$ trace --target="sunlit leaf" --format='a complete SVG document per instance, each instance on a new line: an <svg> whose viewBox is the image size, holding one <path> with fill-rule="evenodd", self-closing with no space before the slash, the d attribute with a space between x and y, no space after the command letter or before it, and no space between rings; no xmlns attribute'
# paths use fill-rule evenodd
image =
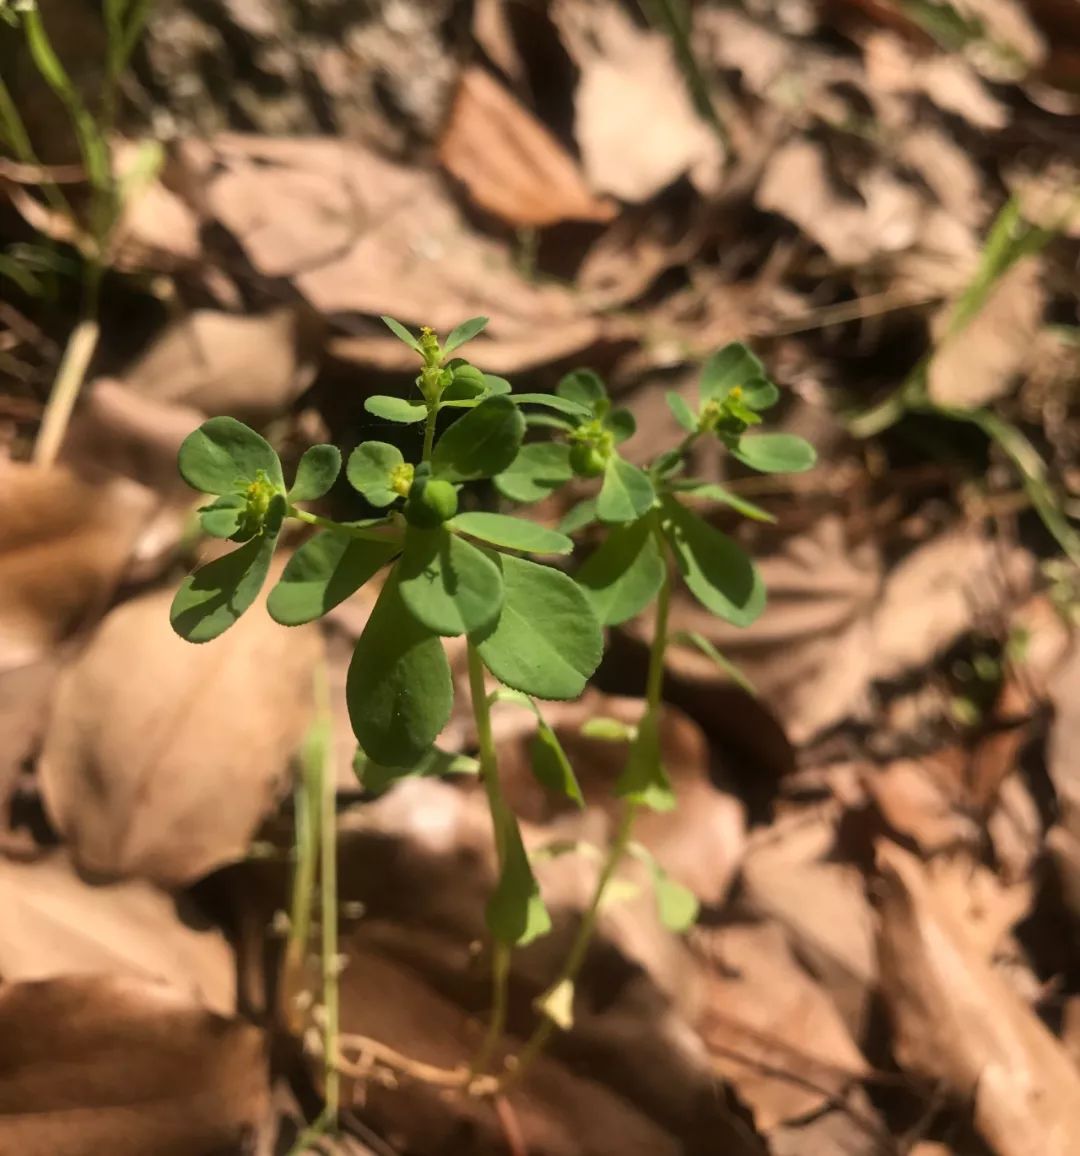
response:
<svg viewBox="0 0 1080 1156"><path fill-rule="evenodd" d="M699 903L693 891L672 879L648 850L640 844L632 843L629 848L632 854L647 866L651 874L659 918L664 926L677 934L687 931L696 921L699 911Z"/></svg>
<svg viewBox="0 0 1080 1156"><path fill-rule="evenodd" d="M806 471L816 465L816 452L809 442L797 436L780 433L763 433L742 436L731 449L732 455L746 466L764 473L793 473Z"/></svg>
<svg viewBox="0 0 1080 1156"><path fill-rule="evenodd" d="M450 333L442 345L443 355L448 355L458 348L478 335L488 324L488 317L475 317L458 325Z"/></svg>
<svg viewBox="0 0 1080 1156"><path fill-rule="evenodd" d="M456 516L449 524L449 528L506 549L538 554L569 554L573 548L573 542L562 533L545 528L527 520L490 512L469 512Z"/></svg>
<svg viewBox="0 0 1080 1156"><path fill-rule="evenodd" d="M603 522L614 524L633 521L643 516L651 507L655 499L655 493L649 477L640 469L617 455L613 455L605 467L602 486L596 501L597 516Z"/></svg>
<svg viewBox="0 0 1080 1156"><path fill-rule="evenodd" d="M676 420L683 430L692 434L697 429L698 419L681 395L673 391L667 391L666 398L669 407Z"/></svg>
<svg viewBox="0 0 1080 1156"><path fill-rule="evenodd" d="M370 758L387 767L410 767L426 754L447 722L453 706L453 688L449 664L440 637L418 623L402 602L395 574L388 579L354 651L347 678L345 698L356 739Z"/></svg>
<svg viewBox="0 0 1080 1156"><path fill-rule="evenodd" d="M574 1020L573 1011L575 988L573 980L563 978L534 1001L535 1008L563 1031L568 1031L572 1028Z"/></svg>
<svg viewBox="0 0 1080 1156"><path fill-rule="evenodd" d="M539 888L530 866L516 818L508 810L500 818L504 833L505 859L498 882L487 906L486 917L487 927L495 939L508 944L523 946L548 932L551 927L551 920L540 896Z"/></svg>
<svg viewBox="0 0 1080 1156"><path fill-rule="evenodd" d="M712 355L704 365L700 381L700 396L702 401L721 400L735 387L745 387L749 382L767 379L762 362L742 343L731 343Z"/></svg>
<svg viewBox="0 0 1080 1156"><path fill-rule="evenodd" d="M410 348L416 352L422 352L418 339L403 325L392 317L383 315L381 319L396 337Z"/></svg>
<svg viewBox="0 0 1080 1156"><path fill-rule="evenodd" d="M178 464L181 475L192 488L204 493L221 495L236 492L259 480L260 474L272 486L283 492L285 488L280 462L276 453L266 440L249 427L230 416L210 418L183 440L178 453Z"/></svg>
<svg viewBox="0 0 1080 1156"><path fill-rule="evenodd" d="M410 424L424 420L427 415L427 407L422 403L410 402L404 399L386 395L372 395L365 399L364 406L365 410L375 417L401 424Z"/></svg>
<svg viewBox="0 0 1080 1156"><path fill-rule="evenodd" d="M539 405L574 418L588 419L591 415L591 411L585 406L576 401L555 394L537 393L522 393L512 395L514 402L519 405Z"/></svg>
<svg viewBox="0 0 1080 1156"><path fill-rule="evenodd" d="M288 496L291 501L313 501L325 495L334 484L340 471L342 460L340 451L333 445L323 444L310 447L304 452L299 463L293 486Z"/></svg>
<svg viewBox="0 0 1080 1156"><path fill-rule="evenodd" d="M444 525L434 529L409 528L405 540L405 548L397 570L402 600L416 619L427 628L440 635L454 636L479 630L493 624L499 615L503 599L502 578L499 568L487 553L449 531Z"/></svg>
<svg viewBox="0 0 1080 1156"><path fill-rule="evenodd" d="M406 768L384 766L370 759L359 747L353 759L353 770L364 790L375 795L380 795L396 782L408 777L438 777L455 774L477 775L481 766L475 758L442 750L438 747L432 747L414 766Z"/></svg>
<svg viewBox="0 0 1080 1156"><path fill-rule="evenodd" d="M672 635L670 641L693 646L715 663L719 669L750 694L756 697L757 691L753 684L737 665L723 655L710 640L698 632L690 631L679 631Z"/></svg>
<svg viewBox="0 0 1080 1156"><path fill-rule="evenodd" d="M775 523L776 518L765 509L718 484L693 480L673 482L672 488L684 496L702 499L726 505L749 519L766 523Z"/></svg>
<svg viewBox="0 0 1080 1156"><path fill-rule="evenodd" d="M482 659L493 675L508 686L543 699L567 700L579 697L602 656L602 633L584 593L567 575L548 567L507 554L499 557L504 586L504 603L494 627L473 637Z"/></svg>
<svg viewBox="0 0 1080 1156"><path fill-rule="evenodd" d="M201 508L199 512L201 527L207 534L224 539L231 538L239 532L247 505L246 498L236 493L221 496L208 506Z"/></svg>
<svg viewBox="0 0 1080 1156"><path fill-rule="evenodd" d="M616 784L616 795L659 812L669 811L675 807L676 799L663 763L658 729L655 718L648 713L639 724L636 737L630 746L626 765Z"/></svg>
<svg viewBox="0 0 1080 1156"><path fill-rule="evenodd" d="M364 496L368 502L377 507L386 507L401 496L393 487L394 471L405 463L403 456L398 447L379 441L366 441L357 446L349 457L347 468L347 477L351 486Z"/></svg>

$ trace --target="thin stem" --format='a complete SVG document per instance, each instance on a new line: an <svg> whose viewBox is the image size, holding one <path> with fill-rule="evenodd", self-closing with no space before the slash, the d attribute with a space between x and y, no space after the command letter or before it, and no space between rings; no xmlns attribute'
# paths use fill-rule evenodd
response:
<svg viewBox="0 0 1080 1156"><path fill-rule="evenodd" d="M84 314L71 333L51 391L33 449L32 460L37 466L48 467L53 465L61 447L75 405L100 336L100 325L95 317Z"/></svg>
<svg viewBox="0 0 1080 1156"><path fill-rule="evenodd" d="M296 998L304 987L304 962L309 946L312 910L319 866L319 830L321 806L321 764L317 759L305 758L301 761L301 776L295 791L295 861L290 908L289 935L285 956L283 985L287 1002L286 1015L290 1029L297 1033L301 1030L300 1009Z"/></svg>
<svg viewBox="0 0 1080 1156"><path fill-rule="evenodd" d="M393 528L387 523L382 525L365 527L341 523L294 506L290 505L287 511L288 515L309 525L332 530L355 538L378 541L386 541L394 536L384 531Z"/></svg>
<svg viewBox="0 0 1080 1156"><path fill-rule="evenodd" d="M483 663L477 650L470 640L467 647L470 694L477 733L480 774L488 800L499 871L503 869L506 853L508 807L502 793L498 775L497 757L491 724L490 705L486 690ZM511 954L511 946L497 939L493 946L492 965L492 1008L487 1031L470 1068L473 1078L485 1072L504 1033L507 1015Z"/></svg>
<svg viewBox="0 0 1080 1156"><path fill-rule="evenodd" d="M426 462L430 461L434 444L438 411L438 404L428 402L422 457L422 461Z"/></svg>
<svg viewBox="0 0 1080 1156"><path fill-rule="evenodd" d="M552 988L575 981L584 962L597 925L605 894L628 848L640 804L626 800L589 905L583 916L561 971ZM646 688L646 716L655 720L660 713L664 668L664 658L667 646L671 588L670 572L665 565L664 579L658 595L655 627L651 646ZM550 1016L545 1015L518 1056L514 1068L504 1076L500 1084L500 1091L504 1093L523 1078L528 1069L546 1045L557 1026ZM656 532L663 553L666 549L658 528Z"/></svg>
<svg viewBox="0 0 1080 1156"><path fill-rule="evenodd" d="M324 733L321 773L321 888L321 927L322 933L321 956L324 1020L324 1113L335 1126L340 1106L340 1074L337 1066L339 1031L339 971L336 822L336 786L333 763L332 718L330 710L328 680L325 666L320 666L317 678L317 695Z"/></svg>

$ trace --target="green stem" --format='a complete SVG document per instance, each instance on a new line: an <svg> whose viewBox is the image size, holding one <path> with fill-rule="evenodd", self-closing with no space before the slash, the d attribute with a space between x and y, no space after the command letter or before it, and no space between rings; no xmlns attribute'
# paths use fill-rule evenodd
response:
<svg viewBox="0 0 1080 1156"><path fill-rule="evenodd" d="M467 647L470 694L477 733L480 774L486 793L491 818L498 865L501 875L506 855L508 806L502 794L491 722L490 704L486 690L483 663L475 646L469 641ZM510 944L496 940L493 946L492 967L492 1008L487 1030L470 1068L472 1077L484 1074L504 1033L507 1018L511 952Z"/></svg>
<svg viewBox="0 0 1080 1156"><path fill-rule="evenodd" d="M321 956L324 1018L324 1114L335 1127L340 1107L340 1075L338 1068L340 1000L339 995L339 970L336 823L336 786L333 762L332 726L326 669L324 665L319 671L318 686L319 708L326 728L321 771L321 819L320 823L321 865L321 927L322 933Z"/></svg>
<svg viewBox="0 0 1080 1156"><path fill-rule="evenodd" d="M362 527L339 522L290 505L287 512L288 516L313 526L327 529L361 539L379 541L385 541L393 537L393 533L385 533L387 529L394 529L388 523L376 526Z"/></svg>
<svg viewBox="0 0 1080 1156"><path fill-rule="evenodd" d="M426 462L430 461L434 444L438 411L438 404L428 402L422 457L422 461Z"/></svg>
<svg viewBox="0 0 1080 1156"><path fill-rule="evenodd" d="M567 983L574 983L584 962L597 925L605 894L627 851L640 804L628 801L623 804L622 812L589 905L583 916L562 969L551 988ZM665 650L667 646L671 588L670 572L665 567L665 576L658 595L655 629L651 646L646 688L646 717L657 719L661 708ZM520 1053L513 1069L500 1081L500 1091L504 1093L521 1080L537 1056L541 1053L557 1026L549 1016L545 1015ZM661 538L661 550L666 549Z"/></svg>

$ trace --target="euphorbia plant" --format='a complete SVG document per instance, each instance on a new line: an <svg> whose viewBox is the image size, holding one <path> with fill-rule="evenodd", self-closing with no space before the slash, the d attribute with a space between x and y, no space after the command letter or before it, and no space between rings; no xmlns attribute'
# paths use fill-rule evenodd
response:
<svg viewBox="0 0 1080 1156"><path fill-rule="evenodd" d="M765 608L765 591L754 565L736 542L709 524L688 503L700 498L725 502L752 518L768 515L711 482L685 477L689 449L698 438L715 437L744 465L766 472L803 470L815 462L812 447L797 437L753 431L780 395L756 357L740 344L729 345L709 359L702 374L697 412L674 393L668 397L685 437L644 469L623 458L620 448L636 428L629 410L614 408L601 379L585 369L566 376L553 394L513 393L508 383L453 355L486 324L482 317L464 322L442 342L427 328L418 337L388 317L385 324L419 356L418 400L371 396L364 407L381 420L421 427L416 461L385 441L364 441L349 455L345 477L379 515L354 522L336 522L303 508L329 491L341 471L341 454L329 444L305 452L289 488L275 451L260 435L229 417L211 419L183 442L178 463L187 482L215 499L199 511L205 533L237 542L239 548L199 569L184 582L173 603L172 625L188 641L205 642L226 630L252 604L264 583L282 525L290 517L319 530L292 555L266 601L271 616L287 627L316 620L386 569L379 593L350 663L346 692L362 778L381 781L443 765L446 756L434 745L452 713L453 685L442 639L465 636L480 776L489 802L500 874L485 912L493 941L494 1005L488 1035L472 1069L475 1077L487 1067L504 1025L510 950L547 932L550 924L519 828L500 786L490 713L498 702L516 702L537 714L534 770L542 784L584 805L572 768L536 700L570 700L580 696L603 655L603 627L624 623L656 603L644 716L633 729L608 720L591 720L590 733L628 743L625 766L615 788L624 806L594 894L559 977L538 1005L543 1014L537 1031L507 1079L516 1078L555 1027L569 1025L575 984L607 885L627 852L644 859L654 874L661 913L672 926L686 927L696 905L631 838L639 808L669 809L675 802L660 750L658 719L672 585L678 578L709 611L738 626L750 625ZM468 486L490 479L501 496L522 505L540 500L573 479L599 478L597 495L576 505L557 531L506 513L480 509ZM574 573L539 559L572 554L571 534L592 524L600 543Z"/></svg>

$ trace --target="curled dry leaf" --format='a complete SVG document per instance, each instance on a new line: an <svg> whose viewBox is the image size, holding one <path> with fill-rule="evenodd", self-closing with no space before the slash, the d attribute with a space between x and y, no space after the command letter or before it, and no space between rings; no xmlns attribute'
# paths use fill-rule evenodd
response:
<svg viewBox="0 0 1080 1156"><path fill-rule="evenodd" d="M1033 344L1041 324L1046 297L1041 278L1041 265L1038 257L1028 257L1017 262L996 282L981 310L956 333L948 332L953 312L951 306L940 313L934 328L938 343L927 373L927 391L935 403L947 407L970 408L986 404L1007 393L1016 376L1030 361Z"/></svg>
<svg viewBox="0 0 1080 1156"><path fill-rule="evenodd" d="M284 306L262 315L243 316L198 309L167 327L122 375L127 389L154 400L195 407L210 416L227 414L254 421L278 416L312 383L323 339L321 320L308 309Z"/></svg>
<svg viewBox="0 0 1080 1156"><path fill-rule="evenodd" d="M616 205L595 196L584 180L576 162L549 131L482 67L472 66L463 73L451 114L439 145L439 158L448 171L464 184L475 204L516 227L541 227L565 221L607 221L615 217Z"/></svg>
<svg viewBox="0 0 1080 1156"><path fill-rule="evenodd" d="M670 36L640 28L626 9L608 0L601 3L584 4L560 2L553 7L552 18L580 73L575 99L575 133L589 185L595 190L634 204L647 201L686 173L702 192L714 192L719 182L723 154L717 137L695 110L675 57Z"/></svg>
<svg viewBox="0 0 1080 1156"><path fill-rule="evenodd" d="M266 1046L262 1033L253 1026L220 1017L196 1005L171 987L128 978L97 976L13 984L0 989L0 1150L25 1156L211 1156L246 1151L266 1123L269 1100Z"/></svg>
<svg viewBox="0 0 1080 1156"><path fill-rule="evenodd" d="M36 981L72 975L121 975L167 983L207 1009L226 1015L236 1011L235 961L223 934L209 925L189 901L172 896L149 883L136 881L94 886L80 879L60 852L27 864L0 858L0 908L5 912L0 942L0 977L6 982Z"/></svg>
<svg viewBox="0 0 1080 1156"><path fill-rule="evenodd" d="M882 842L878 848L882 901L878 943L882 991L894 1024L894 1051L902 1066L922 1077L942 1081L957 1098L974 1103L974 1124L996 1156L1068 1156L1080 1150L1080 1075L1059 1043L988 962L934 890L918 860L894 845Z"/></svg>
<svg viewBox="0 0 1080 1156"><path fill-rule="evenodd" d="M317 630L307 627L284 630L270 620L260 602L212 646L192 645L175 636L169 622L170 590L127 601L109 615L87 648L62 675L40 765L42 786L49 815L69 843L78 869L107 877L142 875L167 885L182 885L245 853L252 834L278 795L290 758L299 745L309 720L313 671L322 649Z"/></svg>
<svg viewBox="0 0 1080 1156"><path fill-rule="evenodd" d="M781 1124L811 1115L846 1094L869 1068L829 996L796 961L782 929L770 924L699 930L694 944L712 963L706 998L707 1004L698 1027L716 1069L733 1084L740 1098L751 1108L758 1129L768 1134Z"/></svg>
<svg viewBox="0 0 1080 1156"><path fill-rule="evenodd" d="M103 486L89 486L64 469L46 469L0 460L0 491L5 495L0 512L0 671L34 661L90 614L103 610L122 573L138 533L152 511L155 499L150 492L132 483L118 480Z"/></svg>

